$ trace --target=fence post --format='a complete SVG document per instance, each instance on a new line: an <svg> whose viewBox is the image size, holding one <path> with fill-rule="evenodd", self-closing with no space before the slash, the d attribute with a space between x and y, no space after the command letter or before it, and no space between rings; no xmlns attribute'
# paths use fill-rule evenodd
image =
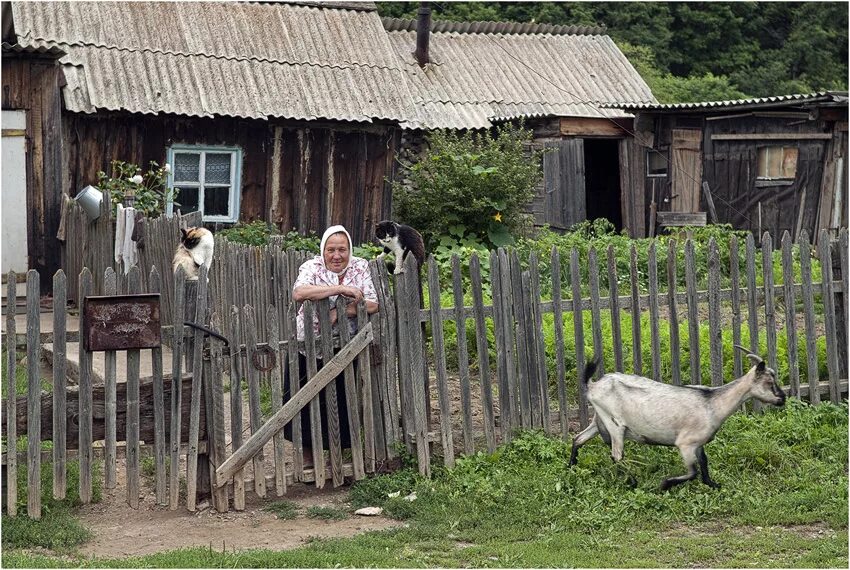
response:
<svg viewBox="0 0 850 570"><path fill-rule="evenodd" d="M53 280L53 345L54 351L53 364L53 496L57 499L64 499L66 495L66 465L67 455L66 451L67 417L66 335L67 279L65 273L60 269L55 274ZM14 382L14 373L10 376Z"/></svg>
<svg viewBox="0 0 850 570"><path fill-rule="evenodd" d="M79 344L79 366L80 370L79 391L79 448L78 452L80 473L79 486L80 501L85 504L91 502L92 484L91 477L92 459L91 455L92 437L92 370L91 353L85 350L85 342L81 336ZM92 275L88 268L83 268L79 278L78 303L81 309L85 297L92 293Z"/></svg>
<svg viewBox="0 0 850 570"><path fill-rule="evenodd" d="M6 502L7 512L11 518L17 515L17 434L16 358L16 328L17 276L14 271L9 271L7 279L7 298L8 304L6 318L7 381L7 394L5 414L7 439L6 443L7 453L6 487L7 491Z"/></svg>
<svg viewBox="0 0 850 570"><path fill-rule="evenodd" d="M811 247L807 230L803 229L800 233L798 244L801 270L802 296L804 305L805 335L807 358L807 375L809 383L809 402L814 405L820 403L819 380L818 360L815 341L814 302L814 297L812 287L811 260Z"/></svg>

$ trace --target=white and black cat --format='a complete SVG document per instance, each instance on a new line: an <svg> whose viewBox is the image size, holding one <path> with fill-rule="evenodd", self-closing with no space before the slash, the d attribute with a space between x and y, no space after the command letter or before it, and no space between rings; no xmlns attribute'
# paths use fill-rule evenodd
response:
<svg viewBox="0 0 850 570"><path fill-rule="evenodd" d="M192 281L198 280L199 274L199 268L203 265L209 269L213 260L214 244L214 238L212 232L202 227L191 227L186 229L181 228L181 242L178 246L173 259L172 270L176 271L178 267L183 267L187 280Z"/></svg>
<svg viewBox="0 0 850 570"><path fill-rule="evenodd" d="M378 240L384 248L384 252L377 257L381 259L388 253L393 253L396 260L394 274L404 273L404 262L409 252L414 256L417 262L417 267L420 269L425 259L425 251L423 239L419 232L410 226L387 220L376 223L375 233Z"/></svg>

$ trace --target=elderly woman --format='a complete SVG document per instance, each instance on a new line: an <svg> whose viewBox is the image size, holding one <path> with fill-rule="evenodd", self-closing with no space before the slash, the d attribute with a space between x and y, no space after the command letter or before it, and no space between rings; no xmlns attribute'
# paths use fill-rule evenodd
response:
<svg viewBox="0 0 850 570"><path fill-rule="evenodd" d="M346 320L340 319L334 307L331 311L331 323L346 322L353 333L356 328L356 312L359 301L364 298L367 311L371 315L379 310L376 292L366 260L352 255L352 241L344 226L336 225L326 229L321 241L320 254L300 265L298 277L293 285L293 299L298 302L326 299L334 306L339 295L346 299ZM336 379L337 403L342 448L350 447L351 435L349 431L347 402L345 395L344 377L341 373ZM309 413L301 413L304 467L312 466L313 455ZM324 390L320 395L322 435L325 449L329 446ZM297 334L299 341L304 339L304 315L302 306L297 314ZM299 356L302 386L306 381L306 360L303 354ZM284 400L289 398L291 392L287 376ZM313 330L318 333L318 317L314 315ZM291 428L289 424L285 430L285 437L291 440Z"/></svg>

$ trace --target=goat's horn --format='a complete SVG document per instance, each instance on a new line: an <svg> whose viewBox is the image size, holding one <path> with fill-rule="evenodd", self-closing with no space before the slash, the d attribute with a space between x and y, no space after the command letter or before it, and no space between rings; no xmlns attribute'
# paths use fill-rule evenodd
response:
<svg viewBox="0 0 850 570"><path fill-rule="evenodd" d="M749 359L754 363L752 364L757 364L763 361L761 357L753 353L748 349L740 345L736 344L735 343L734 347L744 352Z"/></svg>

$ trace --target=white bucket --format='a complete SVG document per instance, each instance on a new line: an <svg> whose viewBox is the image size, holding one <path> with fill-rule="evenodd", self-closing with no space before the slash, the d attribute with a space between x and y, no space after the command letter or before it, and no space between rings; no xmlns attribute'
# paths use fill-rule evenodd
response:
<svg viewBox="0 0 850 570"><path fill-rule="evenodd" d="M93 186L89 185L81 190L74 199L84 210L91 220L96 220L100 215L100 208L103 197L102 192Z"/></svg>

